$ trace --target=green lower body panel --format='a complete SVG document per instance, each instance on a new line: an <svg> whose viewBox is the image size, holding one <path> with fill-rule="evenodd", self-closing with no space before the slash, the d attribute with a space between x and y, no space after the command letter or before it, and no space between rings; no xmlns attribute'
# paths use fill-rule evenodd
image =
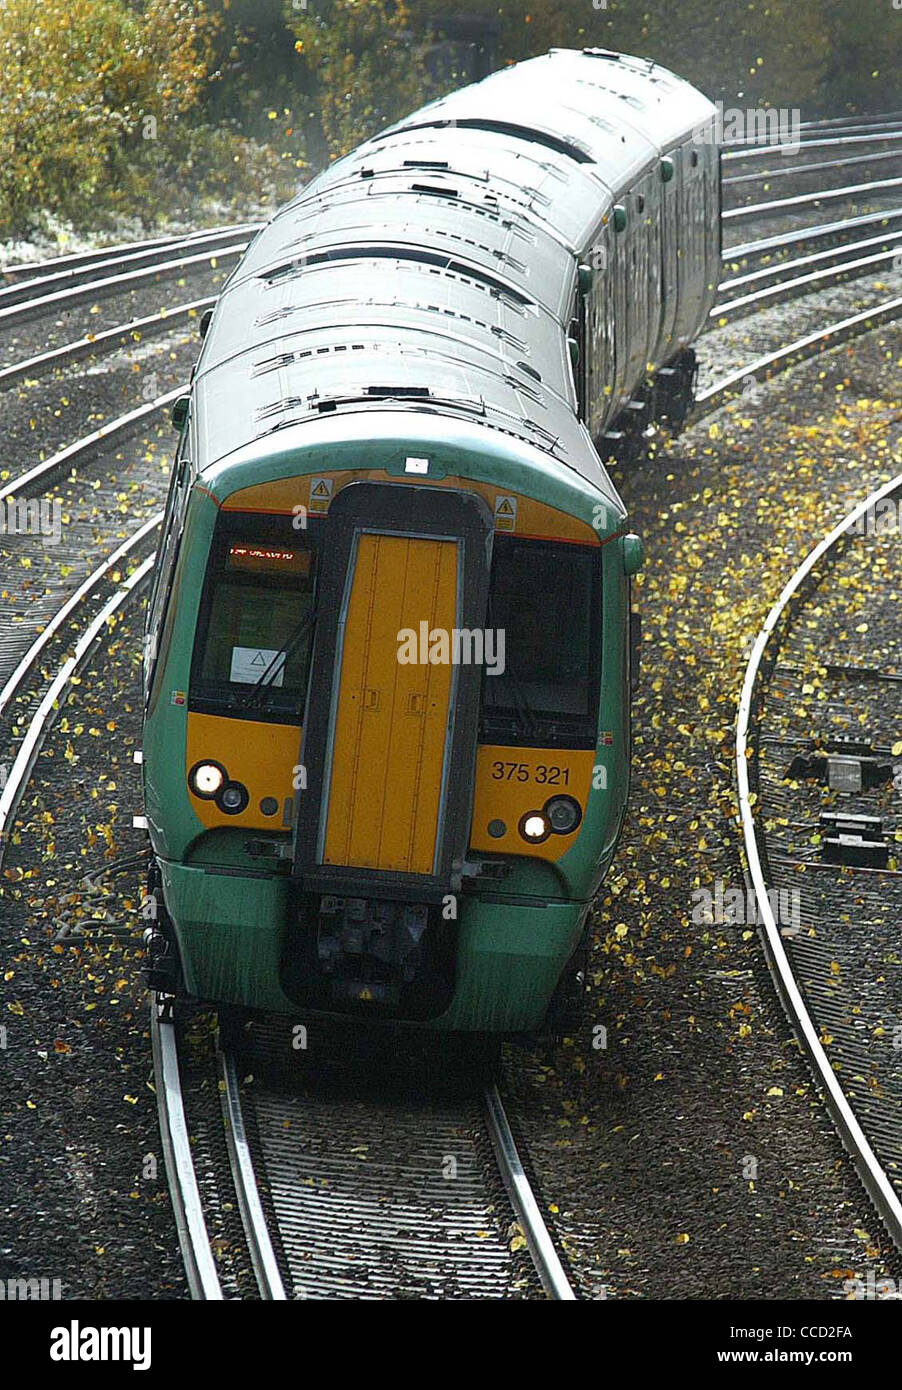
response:
<svg viewBox="0 0 902 1390"><path fill-rule="evenodd" d="M563 969L578 943L586 913L585 904L559 903L546 906L523 906L469 898L462 902L455 997L449 1010L432 1024L438 1029L513 1033L540 1030L553 992Z"/></svg>
<svg viewBox="0 0 902 1390"><path fill-rule="evenodd" d="M173 922L188 993L201 1000L282 1013L298 1012L279 987L279 969L287 917L289 886L287 880L216 873L160 860L166 908Z"/></svg>
<svg viewBox="0 0 902 1390"><path fill-rule="evenodd" d="M160 860L166 906L173 923L188 993L201 1000L296 1016L300 1010L280 988L280 968L289 916L290 885L287 879L224 874ZM439 1018L416 1026L449 1031L513 1033L534 1031L541 1028L553 990L581 935L587 906L577 903L526 906L466 897L461 904L455 991L451 1006Z"/></svg>

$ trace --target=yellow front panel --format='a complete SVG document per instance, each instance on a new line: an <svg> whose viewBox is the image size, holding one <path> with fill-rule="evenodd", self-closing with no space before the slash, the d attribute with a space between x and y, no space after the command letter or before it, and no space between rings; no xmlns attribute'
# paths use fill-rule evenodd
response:
<svg viewBox="0 0 902 1390"><path fill-rule="evenodd" d="M335 725L324 854L325 864L426 874L434 870L453 668L451 664L399 663L399 633L405 628L419 633L421 621L450 633L457 621L457 542L364 534L360 537L345 628Z"/></svg>
<svg viewBox="0 0 902 1390"><path fill-rule="evenodd" d="M393 485L430 486L458 491L472 492L483 497L494 514L496 531L531 538L553 539L595 546L602 544L598 532L586 522L522 494L509 493L493 485L452 475L440 479L418 475L409 477L392 475L380 470L346 469L314 476L291 476L252 486L232 493L222 504L224 510L231 511L297 514L298 506L305 507L312 517L327 515L331 503L343 488L356 481L388 482Z"/></svg>
<svg viewBox="0 0 902 1390"><path fill-rule="evenodd" d="M571 848L579 833L579 828L568 834L553 834L540 844L528 844L519 833L520 820L530 811L541 811L548 800L557 795L573 796L585 813L597 757L595 750L539 749L482 745L477 750L476 782L470 844L474 851L528 856L549 861L557 861ZM502 822L506 828L504 835L492 836L487 828L494 822Z"/></svg>
<svg viewBox="0 0 902 1390"><path fill-rule="evenodd" d="M206 828L226 826L259 829L282 830L287 828L283 819L285 803L294 798L294 769L299 764L300 726L236 719L190 712L188 716L186 774L197 762L211 760L220 763L226 770L230 779L238 781L247 787L250 799L245 811L237 815L230 815L220 810L214 801L200 798L191 793L191 805ZM261 811L261 802L268 799L277 801L279 809L268 817Z"/></svg>

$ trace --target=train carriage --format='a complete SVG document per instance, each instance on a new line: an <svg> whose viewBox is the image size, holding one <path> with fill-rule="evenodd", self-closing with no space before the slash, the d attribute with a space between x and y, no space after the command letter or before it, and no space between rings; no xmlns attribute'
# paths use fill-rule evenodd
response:
<svg viewBox="0 0 902 1390"><path fill-rule="evenodd" d="M181 431L148 616L143 771L158 917L150 937L152 984L204 1001L289 1014L345 1013L446 1030L510 1033L562 1026L584 955L587 911L615 851L629 780L630 579L642 552L601 458L630 454L655 416L680 424L692 399L692 343L710 308L719 268L717 155L711 105L683 81L644 61L595 51L555 53L513 67L421 110L328 168L261 231L226 286L206 329L189 396L176 409Z"/></svg>

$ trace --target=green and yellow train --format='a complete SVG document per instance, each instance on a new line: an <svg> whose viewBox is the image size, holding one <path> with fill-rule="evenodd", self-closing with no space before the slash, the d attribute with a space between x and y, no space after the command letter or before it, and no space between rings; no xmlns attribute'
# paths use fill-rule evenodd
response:
<svg viewBox="0 0 902 1390"><path fill-rule="evenodd" d="M711 306L719 269L719 173L712 104L680 79L646 61L594 50L554 53L513 67L421 110L329 167L259 232L209 318L190 393L176 408L180 434L147 621L143 774L157 916L150 938L152 985L200 1001L298 1017L347 1014L442 1030L512 1034L562 1028L580 989L588 910L615 852L629 781L630 583L642 550L601 458L632 455L655 418L679 427L692 401L694 340Z"/></svg>

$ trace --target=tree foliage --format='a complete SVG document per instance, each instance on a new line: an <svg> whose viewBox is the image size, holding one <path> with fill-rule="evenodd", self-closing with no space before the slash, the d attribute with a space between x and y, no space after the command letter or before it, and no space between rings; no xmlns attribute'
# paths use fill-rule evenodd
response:
<svg viewBox="0 0 902 1390"><path fill-rule="evenodd" d="M80 220L113 182L127 182L136 160L128 157L145 137L155 138L196 102L207 72L209 17L188 0L150 0L138 7L124 0L5 0L0 11L0 222L12 227L27 224L35 209L46 208Z"/></svg>
<svg viewBox="0 0 902 1390"><path fill-rule="evenodd" d="M377 130L423 102L426 83L410 12L404 0L314 0L304 9L289 9L302 75L312 89L325 142L332 157L348 152L360 140L362 133Z"/></svg>

